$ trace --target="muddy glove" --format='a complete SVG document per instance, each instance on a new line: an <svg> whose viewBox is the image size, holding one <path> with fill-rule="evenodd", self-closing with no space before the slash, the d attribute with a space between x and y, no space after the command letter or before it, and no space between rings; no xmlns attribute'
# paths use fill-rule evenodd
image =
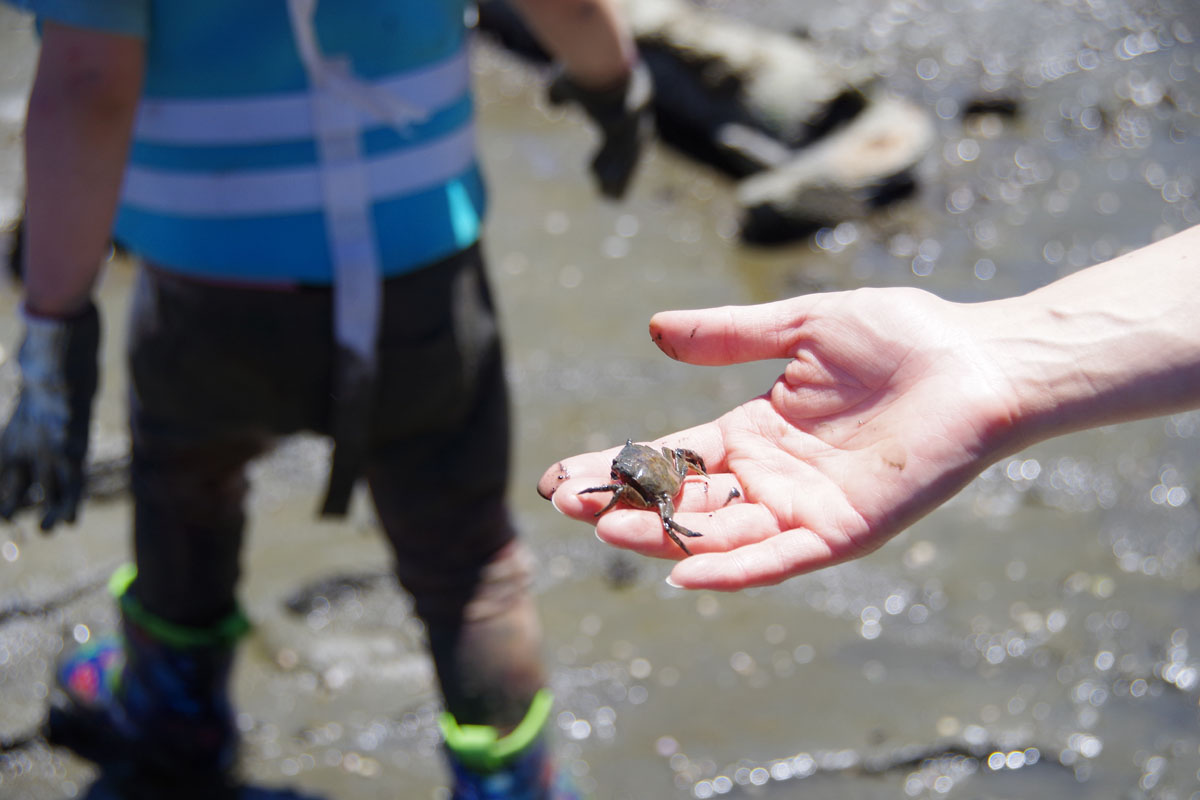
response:
<svg viewBox="0 0 1200 800"><path fill-rule="evenodd" d="M41 529L48 532L58 521L74 522L84 486L84 459L87 448L92 402L98 383L99 315L94 305L90 304L80 315L67 319L38 318L25 313L26 334L18 355L22 383L15 410L0 437L0 516L9 521L20 507L40 500L43 512Z"/></svg>
<svg viewBox="0 0 1200 800"><path fill-rule="evenodd" d="M556 105L577 101L600 130L603 140L591 163L592 171L598 181L600 191L607 197L618 199L624 195L638 161L642 145L653 133L653 88L650 73L640 61L634 67L628 79L618 86L602 90L593 90L579 86L562 70L549 86L549 100Z"/></svg>

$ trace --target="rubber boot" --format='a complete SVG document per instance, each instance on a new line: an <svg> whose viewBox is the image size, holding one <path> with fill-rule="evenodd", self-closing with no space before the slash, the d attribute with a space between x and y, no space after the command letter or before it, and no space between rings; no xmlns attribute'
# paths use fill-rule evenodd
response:
<svg viewBox="0 0 1200 800"><path fill-rule="evenodd" d="M126 590L133 577L128 571L114 580L122 614L121 634L103 638L79 648L58 666L58 690L48 718L47 738L110 770L123 769L178 778L225 776L235 761L237 738L227 689L236 641L249 627L239 612L208 628L191 628L170 623L149 613Z"/></svg>
<svg viewBox="0 0 1200 800"><path fill-rule="evenodd" d="M453 777L451 800L584 800L568 772L557 768L547 749L544 733L553 702L551 693L543 689L535 697L524 719L512 732L502 737L493 726L459 725L451 714L443 713L440 722L445 742L445 749Z"/></svg>

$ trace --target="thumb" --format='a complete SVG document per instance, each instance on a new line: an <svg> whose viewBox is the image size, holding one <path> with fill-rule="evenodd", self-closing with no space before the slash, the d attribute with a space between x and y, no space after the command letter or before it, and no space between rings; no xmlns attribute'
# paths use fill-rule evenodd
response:
<svg viewBox="0 0 1200 800"><path fill-rule="evenodd" d="M707 309L666 311L655 314L649 324L650 337L660 349L671 358L691 364L716 366L768 359L794 357L801 330L813 306L815 296L801 296L771 303L743 306L728 306Z"/></svg>

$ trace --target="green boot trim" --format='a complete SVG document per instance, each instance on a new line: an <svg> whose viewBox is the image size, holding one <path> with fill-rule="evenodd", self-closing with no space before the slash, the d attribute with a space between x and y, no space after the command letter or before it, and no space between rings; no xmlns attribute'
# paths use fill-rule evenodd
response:
<svg viewBox="0 0 1200 800"><path fill-rule="evenodd" d="M438 719L447 747L462 764L471 770L484 773L493 772L505 766L524 751L538 739L551 713L554 695L547 689L537 691L523 720L506 736L501 737L495 727L488 725L459 725L451 713L445 711Z"/></svg>
<svg viewBox="0 0 1200 800"><path fill-rule="evenodd" d="M241 610L237 610L210 626L199 628L180 625L161 618L144 608L139 601L128 594L128 590L136 576L136 567L131 564L124 564L115 571L109 582L109 590L118 600L123 614L133 623L164 644L179 649L210 647L230 647L249 631L250 623Z"/></svg>

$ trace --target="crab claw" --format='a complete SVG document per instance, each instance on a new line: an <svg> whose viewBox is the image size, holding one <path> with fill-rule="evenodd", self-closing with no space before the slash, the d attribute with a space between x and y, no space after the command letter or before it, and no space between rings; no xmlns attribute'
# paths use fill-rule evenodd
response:
<svg viewBox="0 0 1200 800"><path fill-rule="evenodd" d="M708 476L703 458L698 454L690 449L682 448L677 448L668 455L673 455L676 467L682 471L686 471L684 464L688 465L697 472L706 477Z"/></svg>

